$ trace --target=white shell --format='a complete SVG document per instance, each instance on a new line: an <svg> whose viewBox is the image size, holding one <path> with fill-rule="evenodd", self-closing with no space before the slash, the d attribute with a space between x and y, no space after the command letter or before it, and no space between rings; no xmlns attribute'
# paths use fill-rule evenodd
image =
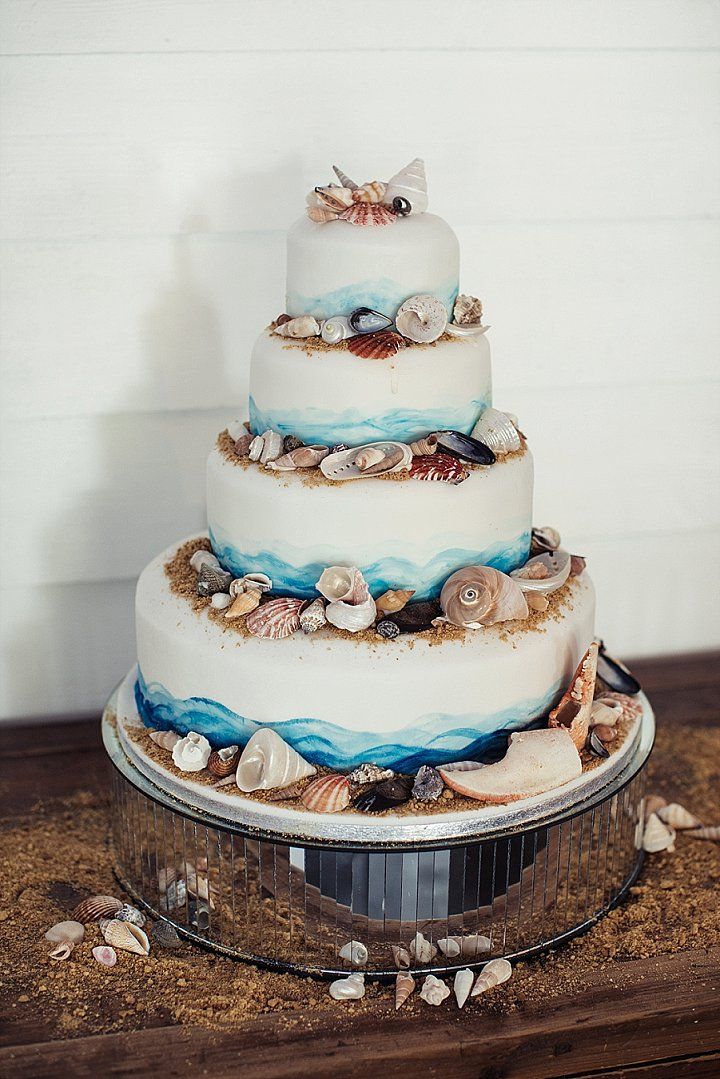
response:
<svg viewBox="0 0 720 1079"><path fill-rule="evenodd" d="M521 448L521 440L516 427L506 413L493 408L489 408L484 410L471 432L471 436L484 443L499 457L516 451Z"/></svg>
<svg viewBox="0 0 720 1079"><path fill-rule="evenodd" d="M437 946L427 940L421 932L417 932L410 944L408 950L411 957L415 959L418 963L426 963L431 961L437 953Z"/></svg>
<svg viewBox="0 0 720 1079"><path fill-rule="evenodd" d="M320 326L317 320L311 316L302 316L292 319L276 327L273 332L280 336L292 338L308 338L320 335Z"/></svg>
<svg viewBox="0 0 720 1079"><path fill-rule="evenodd" d="M180 741L180 735L171 730L163 731L156 730L148 732L151 740L164 749L171 752L176 744Z"/></svg>
<svg viewBox="0 0 720 1079"><path fill-rule="evenodd" d="M277 734L269 728L262 728L250 738L239 760L236 775L236 783L239 789L247 793L257 790L266 790L286 787L306 777L316 774L316 768L305 760Z"/></svg>
<svg viewBox="0 0 720 1079"><path fill-rule="evenodd" d="M672 828L679 830L696 829L702 827L702 822L678 803L671 803L663 807L658 808L657 815L663 823Z"/></svg>
<svg viewBox="0 0 720 1079"><path fill-rule="evenodd" d="M316 583L317 590L329 601L363 602L369 594L367 586L358 567L332 566L325 569Z"/></svg>
<svg viewBox="0 0 720 1079"><path fill-rule="evenodd" d="M361 451L376 447L387 457L400 451L401 455L399 461L385 470L372 474L379 475L408 471L412 464L412 452L409 446L399 442L388 441L369 444L365 446L331 453L320 462L320 470L326 478L336 482L366 478L371 478L355 463L358 455Z"/></svg>
<svg viewBox="0 0 720 1079"><path fill-rule="evenodd" d="M177 768L185 772L199 772L205 768L212 750L209 742L205 737L191 730L187 735L176 742L172 750L172 759Z"/></svg>
<svg viewBox="0 0 720 1079"><path fill-rule="evenodd" d="M503 983L511 977L512 973L512 967L508 960L502 959L495 959L487 963L480 974L471 993L473 997L487 991L495 986Z"/></svg>
<svg viewBox="0 0 720 1079"><path fill-rule="evenodd" d="M437 945L441 953L448 958L454 958L460 955L460 949L459 938L453 937L448 937L446 938L441 938L437 940Z"/></svg>
<svg viewBox="0 0 720 1079"><path fill-rule="evenodd" d="M423 294L412 296L403 303L396 314L395 323L397 330L406 338L417 343L428 343L437 340L445 331L447 324L447 312L442 302L432 295Z"/></svg>
<svg viewBox="0 0 720 1079"><path fill-rule="evenodd" d="M238 420L235 420L228 423L227 428L228 433L234 443L241 437L247 434L247 429L242 421Z"/></svg>
<svg viewBox="0 0 720 1079"><path fill-rule="evenodd" d="M443 954L450 959L461 955L466 958L475 958L479 955L490 951L492 946L490 939L486 936L478 934L473 934L465 936L456 936L444 938L437 941L438 946Z"/></svg>
<svg viewBox="0 0 720 1079"><path fill-rule="evenodd" d="M425 979L419 995L425 1001L429 1004L436 1006L440 1005L450 994L450 989L439 979L433 975L429 974Z"/></svg>
<svg viewBox="0 0 720 1079"><path fill-rule="evenodd" d="M211 597L211 605L214 609L223 610L230 606L232 602L232 596L228 594L219 592L220 593L214 593Z"/></svg>
<svg viewBox="0 0 720 1079"><path fill-rule="evenodd" d="M351 940L339 950L339 957L349 962L354 966L359 967L365 966L368 959L368 949L361 941Z"/></svg>
<svg viewBox="0 0 720 1079"><path fill-rule="evenodd" d="M656 813L651 813L645 825L642 840L642 849L647 852L653 853L665 850L674 851L675 830L663 822Z"/></svg>
<svg viewBox="0 0 720 1079"><path fill-rule="evenodd" d="M242 590L247 591L256 590L262 593L272 590L273 585L270 577L266 574L258 572L246 574L237 581L233 581L230 588L231 594L236 595L240 589L238 585L242 585ZM233 587L237 589L233 593Z"/></svg>
<svg viewBox="0 0 720 1079"><path fill-rule="evenodd" d="M345 978L336 980L330 984L329 991L331 997L336 1000L361 999L365 994L364 975L359 973L354 973Z"/></svg>
<svg viewBox="0 0 720 1079"><path fill-rule="evenodd" d="M562 550L550 551L530 558L526 564L518 569L511 571L510 576L521 588L523 592L534 592L547 595L559 590L565 583L569 577L571 566L571 555ZM548 576L541 578L535 578L528 576L536 566L545 568L548 572Z"/></svg>
<svg viewBox="0 0 720 1079"><path fill-rule="evenodd" d="M385 454L376 446L369 446L361 449L357 452L354 463L363 471L385 459Z"/></svg>
<svg viewBox="0 0 720 1079"><path fill-rule="evenodd" d="M259 460L262 465L266 465L281 456L283 452L283 437L280 433L270 430L263 433L263 445Z"/></svg>
<svg viewBox="0 0 720 1079"><path fill-rule="evenodd" d="M327 621L338 628L353 633L359 632L369 627L375 621L376 613L376 606L373 597L369 596L364 602L357 604L352 604L341 601L336 601L328 604L325 610L325 614Z"/></svg>
<svg viewBox="0 0 720 1079"><path fill-rule="evenodd" d="M472 971L467 968L456 971L453 988L457 1003L459 1008L462 1009L470 994L475 977Z"/></svg>
<svg viewBox="0 0 720 1079"><path fill-rule="evenodd" d="M323 341L334 344L357 335L357 333L350 324L349 319L344 316L333 316L323 322L321 333Z"/></svg>
<svg viewBox="0 0 720 1079"><path fill-rule="evenodd" d="M215 569L221 569L220 564L214 553L201 549L194 552L190 559L190 567L198 573L205 564Z"/></svg>
<svg viewBox="0 0 720 1079"><path fill-rule="evenodd" d="M424 161L417 157L388 180L384 196L385 203L391 206L393 201L396 197L407 199L411 206L411 212L417 214L425 212L428 206L427 188Z"/></svg>
<svg viewBox="0 0 720 1079"><path fill-rule="evenodd" d="M593 701L591 709L590 720L590 727L601 725L610 727L614 727L622 714L622 705L618 702L607 700L598 699Z"/></svg>
<svg viewBox="0 0 720 1079"><path fill-rule="evenodd" d="M484 334L490 327L489 325L475 324L458 324L454 322L448 322L446 328L446 332L454 336L461 337L470 337Z"/></svg>
<svg viewBox="0 0 720 1079"><path fill-rule="evenodd" d="M149 940L142 928L130 922L121 921L111 919L100 921L100 929L107 944L117 949L128 951L135 954L148 955L150 951L150 945Z"/></svg>

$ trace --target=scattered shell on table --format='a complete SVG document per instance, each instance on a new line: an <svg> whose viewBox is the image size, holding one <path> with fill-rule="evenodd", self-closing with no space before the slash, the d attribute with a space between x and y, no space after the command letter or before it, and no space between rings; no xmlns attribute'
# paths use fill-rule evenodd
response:
<svg viewBox="0 0 720 1079"><path fill-rule="evenodd" d="M306 777L317 774L315 767L305 760L275 732L269 728L261 728L250 739L245 747L239 761L236 774L236 782L239 789L247 793L257 790L265 790L287 787Z"/></svg>
<svg viewBox="0 0 720 1079"><path fill-rule="evenodd" d="M386 185L384 196L389 205L393 205L395 199L405 200L409 204L411 213L419 214L426 211L428 206L427 185L424 162L421 158L416 158L389 179Z"/></svg>
<svg viewBox="0 0 720 1079"><path fill-rule="evenodd" d="M447 314L444 304L434 296L427 294L419 294L409 298L399 308L395 318L395 324L398 331L406 338L416 343L430 343L442 336L447 325Z"/></svg>
<svg viewBox="0 0 720 1079"><path fill-rule="evenodd" d="M408 950L412 959L421 964L431 962L437 953L437 946L426 938L422 933L418 931L413 939L410 943Z"/></svg>
<svg viewBox="0 0 720 1079"><path fill-rule="evenodd" d="M600 640L597 667L597 673L604 683L613 691L631 696L635 696L641 689L640 683L621 662L608 654L605 649L604 643Z"/></svg>
<svg viewBox="0 0 720 1079"><path fill-rule="evenodd" d="M199 772L205 768L212 750L209 741L203 736L196 732L190 731L174 745L172 752L172 759L177 768L185 772Z"/></svg>
<svg viewBox="0 0 720 1079"><path fill-rule="evenodd" d="M242 458L247 457L254 437L248 432L244 432L234 443L234 451L237 456Z"/></svg>
<svg viewBox="0 0 720 1079"><path fill-rule="evenodd" d="M414 456L426 456L436 453L438 440L436 434L431 434L410 444L410 448Z"/></svg>
<svg viewBox="0 0 720 1079"><path fill-rule="evenodd" d="M129 904L122 904L121 908L112 916L117 920L131 923L140 927L144 926L147 920L145 915L137 908Z"/></svg>
<svg viewBox="0 0 720 1079"><path fill-rule="evenodd" d="M95 922L107 918L112 918L123 906L122 902L114 897L103 895L96 895L85 899L78 904L72 913L72 919L80 923L86 923Z"/></svg>
<svg viewBox="0 0 720 1079"><path fill-rule="evenodd" d="M527 603L519 585L509 576L489 566L468 566L453 573L444 584L440 594L440 603L445 621L461 627L475 629L514 619L525 619L528 615Z"/></svg>
<svg viewBox="0 0 720 1079"><path fill-rule="evenodd" d="M437 432L438 446L440 451L481 466L488 466L494 463L496 459L492 450L480 440L458 431L449 430Z"/></svg>
<svg viewBox="0 0 720 1079"><path fill-rule="evenodd" d="M471 436L489 447L494 453L498 457L517 451L521 448L521 441L519 433L507 414L493 408L487 408L481 415L472 430Z"/></svg>
<svg viewBox="0 0 720 1079"><path fill-rule="evenodd" d="M678 803L672 803L657 809L657 815L663 823L677 830L685 830L702 828L702 822Z"/></svg>
<svg viewBox="0 0 720 1079"><path fill-rule="evenodd" d="M445 482L456 485L467 479L470 475L458 459L448 454L433 451L432 455L420 455L414 456L409 471L410 478L430 482Z"/></svg>
<svg viewBox="0 0 720 1079"><path fill-rule="evenodd" d="M391 949L394 965L399 969L406 969L410 967L411 961L411 956L407 949L401 945L391 945Z"/></svg>
<svg viewBox="0 0 720 1079"><path fill-rule="evenodd" d="M479 324L482 320L483 309L481 300L473 296L463 294L459 294L455 302L453 310L453 319L456 324L463 325Z"/></svg>
<svg viewBox="0 0 720 1079"><path fill-rule="evenodd" d="M467 968L456 971L454 980L453 989L457 1003L459 1008L462 1009L466 1002L470 994L475 978L474 972Z"/></svg>
<svg viewBox="0 0 720 1079"><path fill-rule="evenodd" d="M54 924L45 934L45 939L56 945L49 954L50 958L63 961L68 958L76 946L83 942L85 935L85 929L83 924L76 920L67 920Z"/></svg>
<svg viewBox="0 0 720 1079"><path fill-rule="evenodd" d="M268 463L267 468L276 471L290 471L301 469L317 467L320 463L330 452L328 446L316 445L304 445L285 453L275 460Z"/></svg>
<svg viewBox="0 0 720 1079"><path fill-rule="evenodd" d="M363 997L365 993L364 975L360 973L354 973L345 978L339 979L331 983L329 987L329 992L331 997L336 1000L348 1000L359 999Z"/></svg>
<svg viewBox="0 0 720 1079"><path fill-rule="evenodd" d="M208 565L216 569L220 569L220 563L213 553L204 549L199 549L193 553L189 560L191 568L198 574L204 565Z"/></svg>
<svg viewBox="0 0 720 1079"><path fill-rule="evenodd" d="M243 618L258 608L261 602L261 591L254 589L238 592L225 612L225 619L232 621Z"/></svg>
<svg viewBox="0 0 720 1079"><path fill-rule="evenodd" d="M502 959L494 959L487 963L478 977L471 992L471 996L475 997L507 981L512 976L512 967L508 960Z"/></svg>
<svg viewBox="0 0 720 1079"><path fill-rule="evenodd" d="M675 830L664 823L656 813L651 813L645 824L642 840L642 849L647 852L653 853L665 850L672 852L676 835Z"/></svg>
<svg viewBox="0 0 720 1079"><path fill-rule="evenodd" d="M339 215L339 219L355 225L376 227L391 224L396 220L396 215L387 207L381 204L365 202L357 202Z"/></svg>
<svg viewBox="0 0 720 1079"><path fill-rule="evenodd" d="M618 720L622 714L622 706L617 702L598 699L592 702L590 717L590 727L601 726L612 728L617 724Z"/></svg>
<svg viewBox="0 0 720 1079"><path fill-rule="evenodd" d="M355 333L365 334L378 332L386 329L392 325L392 319L382 313L366 307L361 307L354 310L349 317L349 322L350 326Z"/></svg>
<svg viewBox="0 0 720 1079"><path fill-rule="evenodd" d="M407 1000L414 990L416 985L415 979L408 973L404 971L400 971L396 976L395 989L395 1011L399 1010Z"/></svg>
<svg viewBox="0 0 720 1079"><path fill-rule="evenodd" d="M321 330L321 337L326 343L335 344L339 343L354 336L359 332L352 327L348 318L344 316L333 316L324 321Z"/></svg>
<svg viewBox="0 0 720 1079"><path fill-rule="evenodd" d="M163 949L176 950L182 946L182 942L175 928L169 923L163 920L159 920L152 923L149 934L153 942Z"/></svg>
<svg viewBox="0 0 720 1079"><path fill-rule="evenodd" d="M465 936L452 936L439 939L437 943L440 950L447 958L453 958L461 955L465 958L475 958L490 951L492 946L489 938L479 934L472 934Z"/></svg>
<svg viewBox="0 0 720 1079"><path fill-rule="evenodd" d="M143 929L132 923L113 919L101 922L100 927L107 944L117 949L128 951L135 954L148 955L150 950L149 940Z"/></svg>
<svg viewBox="0 0 720 1079"><path fill-rule="evenodd" d="M315 632L327 624L327 618L325 614L325 604L323 598L317 598L301 611L300 616L300 626L304 634L309 634Z"/></svg>
<svg viewBox="0 0 720 1079"><path fill-rule="evenodd" d="M643 818L646 822L652 814L657 813L660 808L667 806L667 802L662 796L656 795L648 795L643 800Z"/></svg>
<svg viewBox="0 0 720 1079"><path fill-rule="evenodd" d="M232 745L214 751L209 756L207 766L208 770L215 776L219 778L223 778L232 774L236 769L240 753L239 745Z"/></svg>
<svg viewBox="0 0 720 1079"><path fill-rule="evenodd" d="M538 528L533 528L531 534L531 555L546 552L553 551L559 548L561 544L561 537L559 532L555 529L549 526L545 526Z"/></svg>
<svg viewBox="0 0 720 1079"><path fill-rule="evenodd" d="M301 339L318 336L320 335L320 326L317 320L311 316L303 315L276 326L273 332L280 336L292 338Z"/></svg>
<svg viewBox="0 0 720 1079"><path fill-rule="evenodd" d="M685 834L691 838L708 840L709 841L720 841L720 826L705 826L707 827L698 828L686 831Z"/></svg>
<svg viewBox="0 0 720 1079"><path fill-rule="evenodd" d="M385 592L376 600L376 606L378 613L383 615L397 612L405 606L415 593L415 590L393 589Z"/></svg>
<svg viewBox="0 0 720 1079"><path fill-rule="evenodd" d="M298 599L284 597L268 601L249 614L246 621L246 628L253 636L272 639L282 639L288 637L300 627L300 612L306 601Z"/></svg>
<svg viewBox="0 0 720 1079"><path fill-rule="evenodd" d="M311 781L300 796L300 800L309 810L319 813L339 813L350 804L350 786L346 776L337 774L332 774L319 777Z"/></svg>
<svg viewBox="0 0 720 1079"><path fill-rule="evenodd" d="M227 593L214 593L211 598L211 606L217 610L226 610L232 603L232 596Z"/></svg>
<svg viewBox="0 0 720 1079"><path fill-rule="evenodd" d="M115 965L117 961L117 955L114 949L107 945L93 947L92 952L93 957L101 966L111 967Z"/></svg>
<svg viewBox="0 0 720 1079"><path fill-rule="evenodd" d="M403 349L407 347L406 342L400 334L389 330L370 334L358 335L350 339L347 347L350 352L362 358L380 360L394 356Z"/></svg>
<svg viewBox="0 0 720 1079"><path fill-rule="evenodd" d="M424 802L429 802L436 801L440 796L444 788L443 780L435 768L427 765L422 765L416 775L412 789L412 797L417 800Z"/></svg>
<svg viewBox="0 0 720 1079"><path fill-rule="evenodd" d="M510 575L520 586L523 592L535 592L545 595L549 595L563 587L569 577L571 557L567 552L560 550L540 554L529 559L524 566L512 571Z"/></svg>
<svg viewBox="0 0 720 1079"><path fill-rule="evenodd" d="M434 1006L440 1005L450 994L450 990L443 981L431 974L426 976L419 994L421 998L427 1003Z"/></svg>
<svg viewBox="0 0 720 1079"><path fill-rule="evenodd" d="M227 593L230 585L233 579L232 574L227 572L220 568L206 562L204 562L199 570L196 587L198 595L205 597L209 597L216 593Z"/></svg>
<svg viewBox="0 0 720 1079"><path fill-rule="evenodd" d="M388 779L392 779L395 774L393 770L388 768L382 768L374 763L366 762L356 767L347 777L349 782L355 785L362 785L370 783L378 783Z"/></svg>
<svg viewBox="0 0 720 1079"><path fill-rule="evenodd" d="M409 446L398 442L386 441L366 445L355 449L342 450L329 454L320 464L320 470L326 478L334 482L341 482L378 476L409 470L413 461L412 453ZM364 464L363 468L358 463L358 457ZM374 458L376 463L367 463ZM376 451L372 456L369 451Z"/></svg>
<svg viewBox="0 0 720 1079"><path fill-rule="evenodd" d="M362 942L355 940L351 940L342 947L338 953L339 957L350 963L356 967L361 967L366 965L369 953L367 948Z"/></svg>
<svg viewBox="0 0 720 1079"><path fill-rule="evenodd" d="M568 731L578 751L582 750L588 737L596 677L598 650L598 644L594 641L590 646L578 665L570 685L563 695L559 704L550 713L548 722L549 728L563 728Z"/></svg>
<svg viewBox="0 0 720 1079"><path fill-rule="evenodd" d="M479 766L469 771L453 771L440 766L438 769L447 786L466 796L496 804L501 804L544 793L579 777L583 771L579 752L565 730L540 729L512 733L506 755L497 763Z"/></svg>

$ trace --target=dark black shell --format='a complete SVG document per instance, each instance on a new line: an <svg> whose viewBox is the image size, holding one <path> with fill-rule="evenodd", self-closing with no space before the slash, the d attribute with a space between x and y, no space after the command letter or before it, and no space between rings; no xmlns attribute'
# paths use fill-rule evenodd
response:
<svg viewBox="0 0 720 1079"><path fill-rule="evenodd" d="M597 674L612 691L632 696L640 692L641 688L640 684L624 665L606 653L603 641L601 641L599 647Z"/></svg>
<svg viewBox="0 0 720 1079"><path fill-rule="evenodd" d="M376 632L383 637L390 640L395 639L400 633L400 629L398 625L387 617L378 622L376 626Z"/></svg>
<svg viewBox="0 0 720 1079"><path fill-rule="evenodd" d="M441 616L442 611L438 600L427 600L409 603L399 611L393 613L380 621L376 628L381 635L390 638L396 637L398 633L415 632L421 632L432 628L433 620ZM393 633L389 626L396 626L397 633Z"/></svg>
<svg viewBox="0 0 720 1079"><path fill-rule="evenodd" d="M293 450L301 447L305 444L300 439L293 435L286 435L283 441L283 449L284 453L289 453Z"/></svg>
<svg viewBox="0 0 720 1079"><path fill-rule="evenodd" d="M391 779L385 780L372 787L360 795L353 804L355 808L365 812L381 812L398 806L410 800L414 779L407 776L396 776Z"/></svg>
<svg viewBox="0 0 720 1079"><path fill-rule="evenodd" d="M597 735L595 731L592 728L589 735L588 744L589 748L594 755L605 760L610 757L610 753L604 744Z"/></svg>
<svg viewBox="0 0 720 1079"><path fill-rule="evenodd" d="M399 216L408 216L412 211L412 206L408 199L397 195L392 202L392 210Z"/></svg>
<svg viewBox="0 0 720 1079"><path fill-rule="evenodd" d="M437 432L438 446L451 455L478 465L492 465L496 459L495 455L489 447L477 439L456 431Z"/></svg>
<svg viewBox="0 0 720 1079"><path fill-rule="evenodd" d="M198 575L197 586L197 593L201 596L208 597L219 592L227 592L233 579L233 575L221 569L206 563L202 566Z"/></svg>
<svg viewBox="0 0 720 1079"><path fill-rule="evenodd" d="M349 317L350 326L358 333L362 334L371 333L383 330L392 325L392 320L383 314L366 307L361 307L354 310Z"/></svg>

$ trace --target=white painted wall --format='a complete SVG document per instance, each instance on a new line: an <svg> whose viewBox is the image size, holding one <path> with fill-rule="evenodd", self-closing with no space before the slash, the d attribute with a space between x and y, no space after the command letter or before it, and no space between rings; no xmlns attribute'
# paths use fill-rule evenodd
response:
<svg viewBox="0 0 720 1079"><path fill-rule="evenodd" d="M571 549L586 553L600 593L599 628L614 649L629 655L717 646L718 458L717 400L720 161L720 5L709 0L365 0L361 6L331 0L4 0L2 7L2 473L2 618L5 660L0 716L95 709L133 660L133 578L159 548L203 525L204 459L218 429L244 409L249 349L259 328L283 306L284 231L303 207L304 193L338 161L350 172L385 175L418 153L427 160L433 207L455 225L463 248L463 287L482 296L492 328L496 402L520 414L537 460L536 522L557 524Z"/></svg>

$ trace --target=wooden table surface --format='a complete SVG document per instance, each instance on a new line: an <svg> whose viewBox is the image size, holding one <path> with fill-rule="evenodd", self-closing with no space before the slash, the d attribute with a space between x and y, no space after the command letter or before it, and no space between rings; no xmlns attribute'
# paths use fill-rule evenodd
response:
<svg viewBox="0 0 720 1079"><path fill-rule="evenodd" d="M0 1076L16 1078L101 1075L323 1077L383 1076L392 1070L409 1079L418 1074L453 1079L496 1079L589 1076L665 1077L720 1076L720 948L699 948L624 962L621 992L614 962L599 964L583 989L551 1001L529 1001L523 1012L491 1017L451 1013L425 1028L416 1014L404 1021L400 1012L391 1024L373 1017L348 1014L340 1034L307 1029L300 1010L297 1024L279 1026L270 1013L227 1031L177 1025L48 1041L39 1039L33 1023L5 1011L0 1039ZM43 726L41 738L36 724L0 727L0 826L29 812L39 790L60 798L100 781L105 769L97 721L87 717ZM706 655L636 662L633 666L656 709L659 725L680 722L706 728L719 727L720 656Z"/></svg>

